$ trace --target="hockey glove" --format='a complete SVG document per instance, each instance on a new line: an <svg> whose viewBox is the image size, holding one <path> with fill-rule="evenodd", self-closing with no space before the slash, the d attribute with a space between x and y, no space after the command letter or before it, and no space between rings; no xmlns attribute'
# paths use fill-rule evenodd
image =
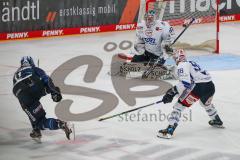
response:
<svg viewBox="0 0 240 160"><path fill-rule="evenodd" d="M139 54L137 55L143 55L145 52L145 44L143 43L138 43L134 45L134 47L135 51Z"/></svg>
<svg viewBox="0 0 240 160"><path fill-rule="evenodd" d="M55 102L57 102L61 101L62 97L61 92L59 87L55 87L55 91L51 93L52 100Z"/></svg>
<svg viewBox="0 0 240 160"><path fill-rule="evenodd" d="M171 103L175 95L179 93L178 92L176 86L174 86L174 87L168 90L165 95L164 95L162 100L164 104L169 103Z"/></svg>
<svg viewBox="0 0 240 160"><path fill-rule="evenodd" d="M165 45L164 48L167 54L172 55L173 53L173 48L169 45Z"/></svg>
<svg viewBox="0 0 240 160"><path fill-rule="evenodd" d="M166 61L164 58L160 58L159 60L158 58L157 64L158 66L162 66Z"/></svg>

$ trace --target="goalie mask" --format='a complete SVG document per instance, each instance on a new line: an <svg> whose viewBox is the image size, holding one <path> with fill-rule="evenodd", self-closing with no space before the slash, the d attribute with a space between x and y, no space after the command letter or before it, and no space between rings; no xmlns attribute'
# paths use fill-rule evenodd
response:
<svg viewBox="0 0 240 160"><path fill-rule="evenodd" d="M144 18L144 19L146 23L147 27L150 27L154 25L156 19L156 15L155 11L151 10L147 12L146 11Z"/></svg>
<svg viewBox="0 0 240 160"><path fill-rule="evenodd" d="M183 62L187 61L185 53L186 52L182 49L177 49L179 50L175 50L173 56L173 58L178 66L179 62Z"/></svg>

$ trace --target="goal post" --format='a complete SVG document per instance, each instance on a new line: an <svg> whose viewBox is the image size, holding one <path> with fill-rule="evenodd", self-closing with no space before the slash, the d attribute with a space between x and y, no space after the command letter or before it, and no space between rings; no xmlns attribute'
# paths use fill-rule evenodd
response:
<svg viewBox="0 0 240 160"><path fill-rule="evenodd" d="M181 26L186 23L187 23L193 18L195 18L194 25L190 27L174 46L177 48L182 48L188 50L200 50L206 52L210 52L219 53L219 43L220 21L220 15L219 6L220 0L141 0L141 6L139 11L139 15L138 22L139 22L144 18L144 14L149 10L154 10L157 14L157 19L164 21L168 21L175 29L177 33L182 30Z"/></svg>
<svg viewBox="0 0 240 160"><path fill-rule="evenodd" d="M216 48L215 53L219 54L220 50L220 7L219 9L220 0L216 0L216 13L217 11L216 16L216 31L217 29L216 34Z"/></svg>

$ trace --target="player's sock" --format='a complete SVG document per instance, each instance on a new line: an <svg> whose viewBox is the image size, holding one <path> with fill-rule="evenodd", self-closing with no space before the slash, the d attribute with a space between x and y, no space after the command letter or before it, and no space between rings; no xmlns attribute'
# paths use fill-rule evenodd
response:
<svg viewBox="0 0 240 160"><path fill-rule="evenodd" d="M174 125L174 124L178 123L181 117L181 113L183 112L186 107L179 103L176 103L173 108L173 111L172 111L170 116L168 120L170 125Z"/></svg>
<svg viewBox="0 0 240 160"><path fill-rule="evenodd" d="M216 114L217 116L217 111L214 106L215 105L211 104L208 106L204 106L205 109L208 115L212 120L215 119Z"/></svg>
<svg viewBox="0 0 240 160"><path fill-rule="evenodd" d="M50 118L46 118L43 122L44 129L47 128L51 130L55 130L60 129L59 124L59 120L58 119Z"/></svg>
<svg viewBox="0 0 240 160"><path fill-rule="evenodd" d="M217 110L215 108L213 104L208 105L210 106L204 106L205 109L208 115L211 119L209 122L209 125L216 127L220 127L222 128L223 123L220 118L218 114L217 115Z"/></svg>

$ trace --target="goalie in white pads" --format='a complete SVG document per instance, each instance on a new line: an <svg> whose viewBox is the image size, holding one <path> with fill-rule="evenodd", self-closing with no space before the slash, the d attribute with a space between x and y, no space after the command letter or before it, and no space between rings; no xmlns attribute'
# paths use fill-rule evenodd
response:
<svg viewBox="0 0 240 160"><path fill-rule="evenodd" d="M184 50L178 50L174 52L173 57L176 63L177 67L177 74L179 81L179 83L167 91L162 100L164 104L172 102L175 95L180 94L178 100L173 107L173 110L169 119L169 126L165 129L158 131L158 137L163 138L172 138L173 133L177 126L182 112L186 108L191 107L191 105L200 100L200 104L206 111L211 120L209 121L209 125L216 127L222 127L223 123L217 113L217 111L212 103L212 99L214 95L215 91L215 87L211 77L207 71L202 69L196 62L191 61L187 61Z"/></svg>
<svg viewBox="0 0 240 160"><path fill-rule="evenodd" d="M137 62L154 63L157 59L159 64L159 65L163 65L165 62L168 55L164 53L172 52L170 45L173 40L174 34L175 36L174 31L172 27L170 26L168 22L164 22L156 19L155 11L151 10L145 14L144 21L138 24L137 29L136 35L137 37L134 47L138 54L134 55L131 62Z"/></svg>

